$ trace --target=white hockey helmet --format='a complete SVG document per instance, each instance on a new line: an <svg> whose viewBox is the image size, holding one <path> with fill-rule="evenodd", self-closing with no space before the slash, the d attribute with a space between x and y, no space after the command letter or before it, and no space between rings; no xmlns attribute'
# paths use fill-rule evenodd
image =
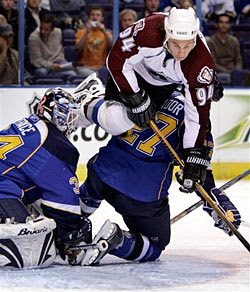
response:
<svg viewBox="0 0 250 292"><path fill-rule="evenodd" d="M174 6L170 11L168 17L165 18L164 23L165 33L166 31L166 37L164 42L164 46L167 47L167 42L170 38L178 40L189 40L194 39L195 42L194 45L196 44L196 37L200 27L200 22L196 15L196 14L193 8L189 7L188 9L178 9Z"/></svg>

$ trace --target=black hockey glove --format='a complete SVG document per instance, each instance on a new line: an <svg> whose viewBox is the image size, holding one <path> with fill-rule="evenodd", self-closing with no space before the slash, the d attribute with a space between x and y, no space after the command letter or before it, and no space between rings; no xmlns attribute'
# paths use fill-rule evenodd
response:
<svg viewBox="0 0 250 292"><path fill-rule="evenodd" d="M229 199L224 192L222 192L218 189L216 188L212 188L210 196L216 204L223 212L229 221L238 229L241 223L241 217L239 212L232 202ZM211 206L205 201L204 203L203 210L207 212L214 220L215 222L214 226L219 228L221 229L230 236L234 235L233 234L231 230L226 224L217 214Z"/></svg>
<svg viewBox="0 0 250 292"><path fill-rule="evenodd" d="M62 229L58 228L58 234L60 234L57 240L56 241L56 246L62 259L65 260L67 255L67 259L70 265L79 265L85 253L83 250L71 251L70 248L78 245L83 244L91 243L92 241L92 225L90 220L84 217L82 217L82 219L81 226L76 230L71 231L67 233L63 232Z"/></svg>
<svg viewBox="0 0 250 292"><path fill-rule="evenodd" d="M204 184L206 177L206 169L209 163L207 159L208 155L208 148L204 147L198 148L192 148L184 149L184 168L178 172L176 174L176 178L179 184L181 184L180 191L187 193L188 193L192 192L196 190L195 185L196 182L202 185Z"/></svg>
<svg viewBox="0 0 250 292"><path fill-rule="evenodd" d="M149 127L149 121L155 117L157 110L156 106L150 98L148 94L143 90L140 90L139 92L131 94L120 93L120 96L124 104L127 108L127 114L130 120L132 121L138 126L144 129Z"/></svg>
<svg viewBox="0 0 250 292"><path fill-rule="evenodd" d="M214 90L212 100L216 102L217 102L222 98L224 94L223 91L224 93L224 88L222 84L218 79L217 74L215 74L214 85Z"/></svg>

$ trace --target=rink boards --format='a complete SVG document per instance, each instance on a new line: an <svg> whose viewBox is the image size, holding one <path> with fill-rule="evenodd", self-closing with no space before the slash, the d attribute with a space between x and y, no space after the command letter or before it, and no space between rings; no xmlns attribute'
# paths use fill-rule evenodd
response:
<svg viewBox="0 0 250 292"><path fill-rule="evenodd" d="M212 130L215 141L215 150L213 156L213 168L216 179L229 179L249 168L249 164L250 152L249 147L250 125L250 88L242 89L225 89L225 95L219 103L212 102L211 112ZM1 129L13 121L15 121L36 111L37 103L47 88L42 87L10 88L1 87L0 90L0 127ZM105 146L110 138L110 136L97 126L93 125L86 129L80 129L70 137L71 141L78 149L80 153L79 167L77 173L81 182L86 177L86 162L96 153L100 147ZM68 87L69 91L74 88Z"/></svg>

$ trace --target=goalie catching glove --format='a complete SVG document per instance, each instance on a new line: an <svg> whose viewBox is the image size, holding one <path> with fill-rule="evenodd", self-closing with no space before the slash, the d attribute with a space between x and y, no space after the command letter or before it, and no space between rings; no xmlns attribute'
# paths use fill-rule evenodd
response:
<svg viewBox="0 0 250 292"><path fill-rule="evenodd" d="M216 204L222 211L230 222L238 229L241 223L241 217L239 212L232 202L229 199L223 191L222 193L219 189L215 188L211 190L211 194L210 196ZM217 214L211 206L205 201L204 203L203 210L205 211L212 217L215 222L214 226L219 228L221 229L230 236L234 235L233 234L231 230L227 225Z"/></svg>
<svg viewBox="0 0 250 292"><path fill-rule="evenodd" d="M180 191L187 193L188 193L192 192L196 190L195 185L195 183L200 183L198 184L203 185L205 181L206 177L206 170L209 164L208 158L208 154L209 150L207 147L204 146L200 148L192 148L184 149L184 168L176 173L176 178L179 184L181 184Z"/></svg>
<svg viewBox="0 0 250 292"><path fill-rule="evenodd" d="M126 94L121 92L120 95L121 99L126 107L127 107L127 114L130 120L136 124L138 126L144 129L149 127L149 123L150 119L154 119L155 116L157 111L156 105L153 102L150 97L144 90L140 90L139 92L131 94Z"/></svg>

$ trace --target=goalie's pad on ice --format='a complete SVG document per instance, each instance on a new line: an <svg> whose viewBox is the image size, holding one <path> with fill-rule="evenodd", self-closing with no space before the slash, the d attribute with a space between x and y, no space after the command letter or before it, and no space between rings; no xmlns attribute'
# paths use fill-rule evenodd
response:
<svg viewBox="0 0 250 292"><path fill-rule="evenodd" d="M53 234L53 231L56 227L55 220L40 216L37 219L29 218L26 223L17 223L7 219L5 224L0 224L0 268L5 266L18 268L43 267L52 264L56 256L56 252Z"/></svg>

